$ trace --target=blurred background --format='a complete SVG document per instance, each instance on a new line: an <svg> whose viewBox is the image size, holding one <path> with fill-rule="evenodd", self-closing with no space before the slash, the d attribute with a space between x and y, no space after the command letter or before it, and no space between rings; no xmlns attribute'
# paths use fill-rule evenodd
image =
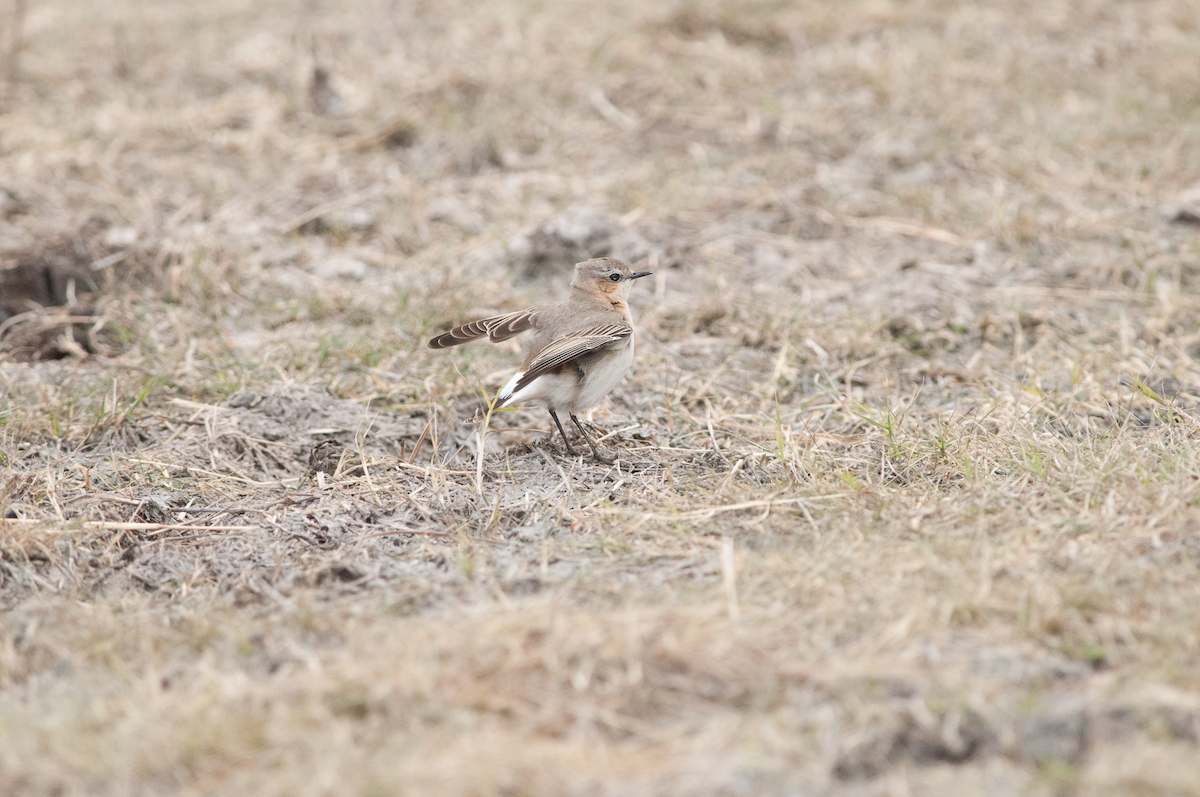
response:
<svg viewBox="0 0 1200 797"><path fill-rule="evenodd" d="M1197 9L1190 3L1011 2L985 5L940 2L516 3L87 3L5 0L5 45L8 82L0 124L0 252L5 259L4 312L11 315L104 286L130 287L103 310L123 317L133 339L155 338L150 350L188 349L200 360L216 355L214 337L262 356L280 347L282 361L311 321L333 322L340 340L407 342L453 316L546 295L519 280L555 276L584 255L608 254L651 263L663 273L646 324L760 339L829 312L855 312L921 336L968 326L1013 335L1013 320L1003 307L984 313L976 301L980 285L1074 286L1086 290L1189 283L1195 241L1158 215L1161 205L1189 205L1197 182ZM70 350L28 335L5 343L16 358L63 356ZM1039 318L1053 308L1019 297L1020 310ZM349 358L388 360L387 352L348 351ZM106 344L78 329L84 351ZM1158 261L1187 246L1183 264Z"/></svg>

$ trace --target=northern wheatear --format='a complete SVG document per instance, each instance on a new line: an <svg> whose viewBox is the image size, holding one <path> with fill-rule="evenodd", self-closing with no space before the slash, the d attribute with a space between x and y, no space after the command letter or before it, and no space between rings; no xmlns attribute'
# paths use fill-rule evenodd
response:
<svg viewBox="0 0 1200 797"><path fill-rule="evenodd" d="M556 413L560 411L568 413L599 462L611 463L613 459L602 456L576 416L598 404L624 376L634 359L633 325L627 301L632 281L653 273L648 271L633 272L625 263L613 258L596 258L576 264L569 300L467 323L429 341L429 348L442 349L486 336L493 342L501 342L529 329L536 331L523 366L500 390L494 406L534 402L546 407L559 430L569 455L576 456Z"/></svg>

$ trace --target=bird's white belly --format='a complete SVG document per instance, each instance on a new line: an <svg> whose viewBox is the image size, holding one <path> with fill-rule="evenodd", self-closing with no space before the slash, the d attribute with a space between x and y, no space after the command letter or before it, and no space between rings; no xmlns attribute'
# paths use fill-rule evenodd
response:
<svg viewBox="0 0 1200 797"><path fill-rule="evenodd" d="M584 379L580 380L576 371L568 369L558 374L545 374L538 377L519 391L512 392L523 373L517 372L497 395L500 403L512 406L537 402L553 410L577 414L596 406L624 377L632 363L634 356L634 347L631 339L628 345L620 349L605 352L607 356L595 358L589 365Z"/></svg>
<svg viewBox="0 0 1200 797"><path fill-rule="evenodd" d="M573 413L583 412L595 406L624 378L632 363L634 356L634 348L631 336L628 346L616 351L609 352L607 357L600 359L593 364L580 388L574 404L569 410Z"/></svg>
<svg viewBox="0 0 1200 797"><path fill-rule="evenodd" d="M499 397L501 403L513 406L534 403L539 403L553 410L567 409L576 395L578 384L574 374L545 374L536 378L520 390L509 395L524 373L519 372L514 375L500 392Z"/></svg>

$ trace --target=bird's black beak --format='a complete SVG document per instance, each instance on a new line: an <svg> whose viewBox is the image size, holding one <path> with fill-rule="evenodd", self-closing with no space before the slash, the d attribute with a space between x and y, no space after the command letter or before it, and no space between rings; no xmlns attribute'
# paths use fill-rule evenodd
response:
<svg viewBox="0 0 1200 797"><path fill-rule="evenodd" d="M631 273L630 279L636 279L651 275L654 272L648 271L642 271L638 272Z"/></svg>

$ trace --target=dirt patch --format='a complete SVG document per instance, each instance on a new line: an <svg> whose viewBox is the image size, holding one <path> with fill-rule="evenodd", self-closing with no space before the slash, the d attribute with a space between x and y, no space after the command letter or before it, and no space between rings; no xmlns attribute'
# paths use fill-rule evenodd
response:
<svg viewBox="0 0 1200 797"><path fill-rule="evenodd" d="M107 327L101 294L115 287L129 270L125 263L132 251L119 246L120 235L114 237L106 220L95 216L74 232L29 248L0 253L0 358L12 362L28 362L94 354L113 355L119 351L116 336Z"/></svg>
<svg viewBox="0 0 1200 797"><path fill-rule="evenodd" d="M1200 363L1195 124L1197 26L1180 3L747 2L738 5L362 3L101 4L64 0L30 7L17 93L0 119L0 516L0 793L44 795L158 793L315 795L329 793L498 794L1197 794L1197 661ZM518 341L432 352L425 343L448 325L563 298L576 259L616 255L655 273L631 293L636 365L587 422L615 465L567 456L544 410L476 413L523 361Z"/></svg>

